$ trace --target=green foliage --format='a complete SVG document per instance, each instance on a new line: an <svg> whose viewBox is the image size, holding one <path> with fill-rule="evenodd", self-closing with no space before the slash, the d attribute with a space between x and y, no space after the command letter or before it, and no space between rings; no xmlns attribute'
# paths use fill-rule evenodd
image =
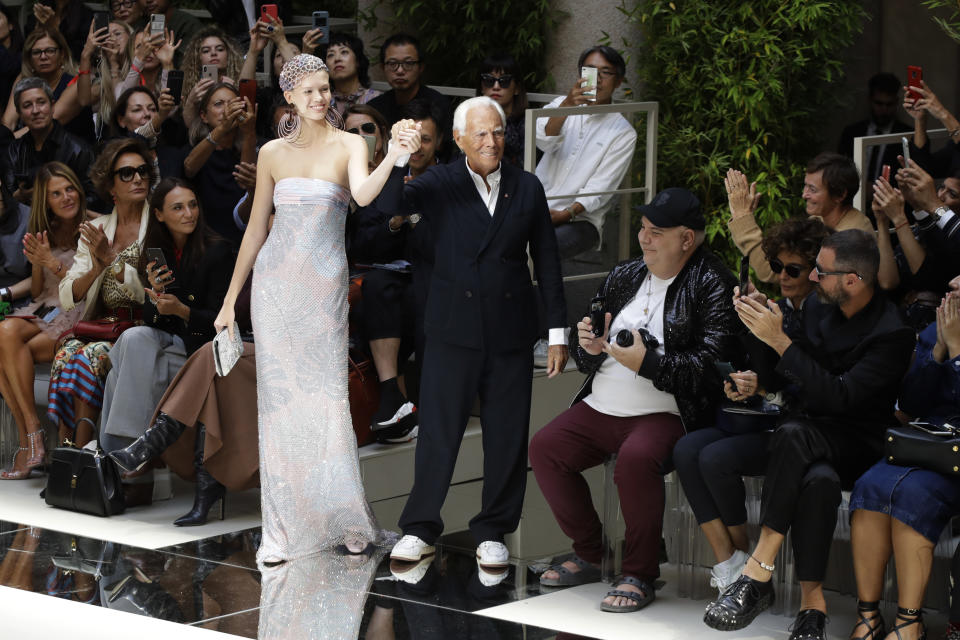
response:
<svg viewBox="0 0 960 640"><path fill-rule="evenodd" d="M922 4L932 10L943 10L946 17L936 16L933 17L934 22L953 40L960 43L960 0L923 0Z"/></svg>
<svg viewBox="0 0 960 640"><path fill-rule="evenodd" d="M842 50L851 44L866 15L859 3L803 0L756 0L746 3L705 0L624 0L621 10L629 20L638 22L644 35L642 45L634 52L642 85L640 99L660 101L658 187L686 186L700 197L708 220L707 233L711 248L733 266L736 252L728 237L726 221L729 216L723 179L729 167L742 169L763 195L757 215L762 228L803 211L799 197L804 164L823 147L817 135L821 118L835 102L834 89L842 74Z"/></svg>
<svg viewBox="0 0 960 640"><path fill-rule="evenodd" d="M392 31L404 30L418 36L428 63L428 79L431 84L470 87L475 85L477 69L483 58L495 51L502 50L514 55L524 73L524 85L528 91L540 90L547 78L546 59L548 36L555 28L559 15L548 0L516 0L509 2L494 0L378 0L366 11L361 11L359 18L367 29L377 26L376 10L380 6L388 7L392 16L388 24Z"/></svg>

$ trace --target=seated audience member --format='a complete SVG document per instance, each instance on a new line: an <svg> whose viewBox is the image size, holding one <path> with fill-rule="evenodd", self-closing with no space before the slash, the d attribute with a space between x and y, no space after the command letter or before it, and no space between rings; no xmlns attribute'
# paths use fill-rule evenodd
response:
<svg viewBox="0 0 960 640"><path fill-rule="evenodd" d="M505 140L504 159L518 166L523 166L524 137L524 112L528 106L526 91L523 84L522 73L517 62L511 55L504 53L495 53L486 57L481 64L476 95L482 95L492 98L501 106L507 117Z"/></svg>
<svg viewBox="0 0 960 640"><path fill-rule="evenodd" d="M149 217L148 194L153 176L149 152L143 143L134 139L120 139L107 144L91 169L91 176L104 201L114 201L113 211L108 215L80 225L80 239L73 264L59 284L59 298L62 311L68 312L84 301L83 320L114 318L124 321L134 321L142 317L141 310L144 298L144 284L139 275L140 252ZM59 442L72 433L71 440L80 447L92 438L102 403L103 384L110 367L109 352L113 343L95 337L75 335L64 340L54 358L50 381L48 415L59 424Z"/></svg>
<svg viewBox="0 0 960 640"><path fill-rule="evenodd" d="M807 165L802 194L808 216L817 217L832 231L855 229L875 233L869 218L852 206L853 199L859 189L859 174L852 160L839 154L824 152L815 157ZM731 217L727 225L734 243L743 255L749 257L750 265L759 280L766 282L774 282L776 278L765 259L761 247L762 233L754 216L760 196L756 191L756 182L749 185L750 198L735 209L731 207ZM741 171L730 168L724 182L729 193L733 185L747 185L747 178Z"/></svg>
<svg viewBox="0 0 960 640"><path fill-rule="evenodd" d="M210 88L201 101L199 118L191 128L190 140L192 147L183 162L184 176L194 181L196 192L205 211L207 222L212 229L238 246L243 235L234 223L233 209L245 192L233 176L238 163L255 163L257 141L255 132L256 120L253 108L232 84L220 83Z"/></svg>
<svg viewBox="0 0 960 640"><path fill-rule="evenodd" d="M174 62L174 55L179 49L183 41L177 38L177 33L168 29L162 34L151 35L148 26L145 30L136 32L133 38L128 41L127 54L130 63L127 74L123 81L115 84L114 91L117 97L128 89L137 86L147 87L158 96L167 85L167 76L169 71L177 68Z"/></svg>
<svg viewBox="0 0 960 640"><path fill-rule="evenodd" d="M203 23L185 11L176 8L177 0L140 0L144 9L138 28L143 29L146 25L149 29L149 19L151 14L165 14L165 28L176 35L183 42L190 42L203 27ZM176 51L174 61L174 68L182 68L183 60L183 52Z"/></svg>
<svg viewBox="0 0 960 640"><path fill-rule="evenodd" d="M20 446L10 469L0 473L0 479L20 479L29 477L32 469L43 463L45 454L43 428L36 410L34 395L34 363L52 361L59 336L70 329L79 318L84 306L82 302L69 312L60 312L58 291L59 283L73 264L81 224L87 221L85 198L79 180L68 166L52 161L38 170L31 209L29 231L22 241L22 255L26 255L31 265L30 292L34 301L0 322L0 390L16 422Z"/></svg>
<svg viewBox="0 0 960 640"><path fill-rule="evenodd" d="M175 521L178 526L195 526L205 524L211 507L220 501L222 519L226 490L241 491L258 485L259 469L255 348L252 342L244 342L242 355L228 376L217 376L211 343L204 344L192 354L174 378L154 412L149 429L126 449L113 451L109 455L125 470L133 472L144 467L151 459L160 456L170 469L183 479L196 481L195 503L191 511ZM238 299L237 320L244 334L252 331L249 314L249 298L250 278Z"/></svg>
<svg viewBox="0 0 960 640"><path fill-rule="evenodd" d="M868 93L870 105L870 114L869 118L850 124L843 129L837 153L853 158L854 138L859 137L905 132L910 130L910 126L901 121L897 116L897 108L900 102L899 93L901 86L899 79L893 74L888 72L881 72L871 77L868 82ZM899 142L872 147L864 171L871 180L881 175L883 165L897 166L897 157L901 146Z"/></svg>
<svg viewBox="0 0 960 640"><path fill-rule="evenodd" d="M222 81L237 86L245 58L234 42L219 26L211 25L203 28L190 42L186 43L182 69L184 73L183 88L183 121L189 127L198 116L200 100L212 86ZM205 65L217 66L217 79L206 78L201 79L202 70Z"/></svg>
<svg viewBox="0 0 960 640"><path fill-rule="evenodd" d="M93 114L95 140L102 141L109 133L109 124L115 107L116 99L115 87L127 75L128 69L127 48L133 32L126 23L113 21L105 28L95 32L95 23L91 22L90 33L81 53L77 81L77 99L82 108L90 107ZM97 59L96 70L93 65Z"/></svg>
<svg viewBox="0 0 960 640"><path fill-rule="evenodd" d="M6 188L0 185L0 301L9 302L28 296L30 291L31 266L23 251L22 241L28 229L28 225L31 215L31 208L15 199Z"/></svg>
<svg viewBox="0 0 960 640"><path fill-rule="evenodd" d="M914 120L914 134L910 142L912 160L935 176L943 176L960 168L960 121L949 110L945 108L931 88L922 80L921 85L905 88L903 107ZM927 135L928 114L936 118L949 133L945 146L937 151L932 151L930 141ZM911 98L910 91L919 94L919 98L915 100Z"/></svg>
<svg viewBox="0 0 960 640"><path fill-rule="evenodd" d="M85 187L91 184L87 174L94 160L94 153L85 142L66 131L53 116L53 95L49 86L39 77L29 77L19 81L14 89L13 98L19 117L27 127L29 133L12 142L0 160L4 186L12 192L14 197L24 203L29 203L32 197L33 177L42 165L56 160L68 166L82 180ZM88 193L88 202L92 201L93 195Z"/></svg>
<svg viewBox="0 0 960 640"><path fill-rule="evenodd" d="M32 14L28 16L24 28L25 33L30 33L39 28L58 31L62 34L69 48L70 54L74 60L78 59L85 42L90 24L93 19L93 11L87 7L82 0L55 0L52 7L39 2L33 3Z"/></svg>
<svg viewBox="0 0 960 640"><path fill-rule="evenodd" d="M780 414L746 416L717 411L716 425L691 432L680 439L673 451L673 459L688 502L717 560L711 572L711 585L723 592L739 575L748 558L747 514L742 476L762 476L766 469L766 455L772 431ZM814 284L809 277L822 241L829 233L818 219L786 220L772 228L763 237L762 248L778 278L781 298L777 303L783 316L784 332L796 339L802 330L800 320L805 299L813 292ZM765 366L768 348L751 337L745 337L744 351L749 355L758 354L749 361L756 370L738 371L729 375L736 385L724 382L724 393L730 401L760 407L768 394L772 397L779 393L778 404L783 405L786 400L785 380ZM745 191L735 192L728 196L731 200L745 196Z"/></svg>
<svg viewBox="0 0 960 640"><path fill-rule="evenodd" d="M144 9L144 5L138 0L111 0L110 4L111 16L112 20L124 23L132 29L139 23L142 17Z"/></svg>
<svg viewBox="0 0 960 640"><path fill-rule="evenodd" d="M390 126L404 117L404 107L415 99L435 104L442 118L442 133L446 139L451 139L452 125L452 113L449 99L439 92L423 84L420 79L426 67L419 41L409 34L400 33L392 35L385 40L380 49L380 61L383 67L386 80L390 85L391 89L369 101L370 106L378 110L384 117Z"/></svg>
<svg viewBox="0 0 960 640"><path fill-rule="evenodd" d="M589 376L573 405L532 437L529 454L535 477L563 532L573 540L573 559L552 567L539 578L542 585L563 586L598 581L601 556L601 525L581 471L601 464L608 455L617 454L615 479L626 526L622 576L601 604L603 611L628 612L643 608L655 599L654 583L659 575L659 557L664 501L663 475L671 471L671 450L687 428L692 430L712 424L721 388L712 362L728 358L738 326L731 302L735 280L727 267L703 246L705 222L698 199L686 189L672 188L659 193L650 204L640 207L643 215L639 241L643 257L617 265L596 293L605 299L605 326L601 329L584 316L570 342L578 367ZM620 346L623 334L632 337L632 346Z"/></svg>
<svg viewBox="0 0 960 640"><path fill-rule="evenodd" d="M81 111L74 80L77 69L63 36L57 31L48 31L44 29L37 29L28 35L24 43L22 68L14 87L24 78L34 77L42 80L52 89L53 117L63 124L68 123ZM1 123L12 131L18 131L26 123L20 123L16 103L11 92Z"/></svg>
<svg viewBox="0 0 960 640"><path fill-rule="evenodd" d="M960 514L960 482L958 478L915 466L906 467L889 463L881 459L857 480L849 502L851 543L857 586L857 623L850 635L871 640L883 638L885 625L879 609L886 568L892 551L896 561L898 609L894 626L887 630L898 637L921 638L927 633L921 618L924 596L931 573L934 547L953 516ZM920 333L914 360L901 386L899 408L911 419L920 418L939 425L957 415L960 407L957 400L960 393L960 298L960 279L959 275L950 282L951 289L937 310L937 320Z"/></svg>
<svg viewBox="0 0 960 640"><path fill-rule="evenodd" d="M10 96L14 85L21 71L24 51L24 38L16 18L10 8L0 5L0 96Z"/></svg>
<svg viewBox="0 0 960 640"><path fill-rule="evenodd" d="M321 53L329 70L333 100L332 106L342 116L348 107L357 104L365 104L381 94L380 91L370 88L369 61L365 53L362 40L352 34L336 32L330 35L330 41ZM311 53L316 47L308 47L310 32L304 35L304 53Z"/></svg>
<svg viewBox="0 0 960 640"><path fill-rule="evenodd" d="M902 322L896 308L877 287L879 253L873 233L853 229L834 233L824 240L810 276L817 284L817 292L805 301L802 312L802 333L796 341L784 332L780 308L758 293L738 297L734 304L739 316L750 332L780 355L774 370L796 386L796 401L771 437L760 512L761 534L740 576L707 609L703 620L710 627L726 631L744 628L774 601L772 581L773 564L787 533L791 531L796 569L802 592L800 611L792 628L794 638L825 639L826 607L822 588L843 488L851 488L855 480L882 456L884 430L894 423L894 403L914 346L914 332Z"/></svg>
<svg viewBox="0 0 960 640"><path fill-rule="evenodd" d="M536 174L544 186L557 236L561 259L570 258L589 250L599 248L605 215L613 203L613 194L556 199L552 196L606 191L618 189L631 163L636 142L636 130L621 114L576 115L576 106L610 104L614 90L620 86L625 76L625 62L616 50L605 46L594 46L581 53L577 65L578 70L584 66L597 68L597 87L587 87L585 79L579 77L567 95L553 100L546 108L571 108L570 115L537 119L536 144L544 153L536 168ZM588 91L596 91L595 99L584 95Z"/></svg>
<svg viewBox="0 0 960 640"><path fill-rule="evenodd" d="M120 449L140 437L151 423L153 412L173 378L191 354L214 337L213 321L226 293L233 266L229 244L215 236L205 227L201 209L192 187L182 179L166 178L159 183L151 198L151 213L142 245L140 264L141 278L151 283L142 309L144 325L125 330L110 351L111 368L105 380L100 434L104 450ZM152 473L129 480L142 503L150 504L153 487ZM156 262L149 252L159 248L166 264Z"/></svg>

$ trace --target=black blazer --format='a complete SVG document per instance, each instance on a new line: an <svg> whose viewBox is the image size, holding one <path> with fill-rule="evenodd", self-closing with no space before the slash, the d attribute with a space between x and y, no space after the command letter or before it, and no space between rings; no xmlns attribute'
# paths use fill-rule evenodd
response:
<svg viewBox="0 0 960 640"><path fill-rule="evenodd" d="M557 242L542 185L535 176L505 162L501 163L501 180L498 201L491 217L463 161L431 167L426 173L404 185L401 193L387 194L397 202L391 209L407 214L420 213L428 224L433 244L433 266L426 306L424 326L427 339L438 339L454 345L500 352L532 347L538 336L537 303L527 263L527 244L533 260L548 327L565 327L566 312Z"/></svg>
<svg viewBox="0 0 960 640"><path fill-rule="evenodd" d="M213 323L226 295L234 267L234 257L228 243L222 239L212 243L205 252L200 264L183 268L171 267L175 278L175 288L168 290L191 309L189 323L176 316L159 314L149 296L145 297L143 318L146 325L161 329L178 336L184 341L187 353L191 354L215 336ZM173 256L166 255L167 263L174 266Z"/></svg>

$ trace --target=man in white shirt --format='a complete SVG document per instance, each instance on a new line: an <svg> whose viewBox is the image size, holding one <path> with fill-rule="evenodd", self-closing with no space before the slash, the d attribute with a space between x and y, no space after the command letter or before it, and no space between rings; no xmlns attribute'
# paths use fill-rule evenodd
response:
<svg viewBox="0 0 960 640"><path fill-rule="evenodd" d="M619 188L632 159L637 137L634 127L620 114L576 115L575 106L611 104L613 91L620 86L625 76L625 64L618 51L606 46L594 46L583 52L578 61L578 70L587 67L596 69L597 85L589 87L581 76L566 96L553 100L547 107L571 107L571 115L537 119L536 144L544 153L534 172L543 184L549 202L551 219L555 227L561 258L565 259L599 247L605 215L612 205L612 195L585 195Z"/></svg>
<svg viewBox="0 0 960 640"><path fill-rule="evenodd" d="M659 193L651 204L641 208L643 215L639 241L644 257L620 264L607 277L590 306L604 308L604 327L597 327L589 315L577 324L577 335L571 336L571 350L580 370L589 376L571 407L538 432L530 442L530 459L538 484L565 534L573 540L574 559L553 566L539 578L545 586L569 586L598 580L601 555L601 524L581 472L604 462L609 455L617 454L614 476L626 525L626 538L621 579L600 606L604 611L625 612L641 609L655 598L653 586L659 575L659 553L664 505L663 475L671 470L673 445L687 431L712 424L721 384L712 364L729 356L740 328L732 306L733 273L703 246L705 221L697 198L686 189L672 188Z"/></svg>

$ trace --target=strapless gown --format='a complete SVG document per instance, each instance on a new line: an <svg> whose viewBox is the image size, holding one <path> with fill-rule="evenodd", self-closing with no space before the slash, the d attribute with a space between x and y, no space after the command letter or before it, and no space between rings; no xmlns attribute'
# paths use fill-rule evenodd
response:
<svg viewBox="0 0 960 640"><path fill-rule="evenodd" d="M348 274L344 242L345 223L350 197L346 187L320 179L286 178L277 182L274 193L275 220L255 263L251 307L256 346L260 472L263 537L257 557L259 563L289 560L357 541L375 542L380 534L364 495L348 398Z"/></svg>

